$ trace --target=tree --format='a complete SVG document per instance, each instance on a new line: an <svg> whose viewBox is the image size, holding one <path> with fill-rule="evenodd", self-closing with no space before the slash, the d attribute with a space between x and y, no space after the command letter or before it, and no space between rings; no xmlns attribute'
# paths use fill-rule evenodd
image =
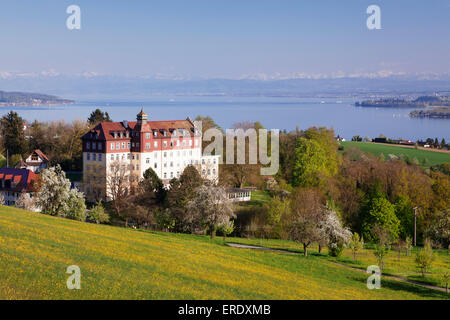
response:
<svg viewBox="0 0 450 320"><path fill-rule="evenodd" d="M0 205L4 205L5 204L5 200L4 193L2 192L0 192Z"/></svg>
<svg viewBox="0 0 450 320"><path fill-rule="evenodd" d="M390 242L391 236L390 231L388 228L380 226L381 225L375 225L373 229L374 229L374 231L375 237L378 241L375 246L374 252L373 252L375 256L377 259L378 265L381 271L384 267L384 260L390 250Z"/></svg>
<svg viewBox="0 0 450 320"><path fill-rule="evenodd" d="M445 248L450 245L450 209L437 212L433 215L430 223L430 227L426 230L425 235L440 245Z"/></svg>
<svg viewBox="0 0 450 320"><path fill-rule="evenodd" d="M41 208L43 213L56 216L66 217L79 220L85 220L85 208L84 195L75 189L70 189L71 183L66 177L65 173L58 164L56 167L53 167L43 170L41 174L41 181L40 190L38 194L38 198L36 205Z"/></svg>
<svg viewBox="0 0 450 320"><path fill-rule="evenodd" d="M228 225L230 218L235 217L233 210L232 202L228 197L224 187L208 186L200 186L196 190L194 199L188 203L187 208L189 211L189 222L194 225L198 225L206 227L210 232L211 238L215 237L217 229L220 227Z"/></svg>
<svg viewBox="0 0 450 320"><path fill-rule="evenodd" d="M116 161L110 164L110 166L108 175L106 177L106 196L111 200L112 206L116 215L125 219L125 226L129 226L128 225L129 216L127 214L127 210L131 203L131 193L133 184L136 180L135 176L131 173L129 165L126 162Z"/></svg>
<svg viewBox="0 0 450 320"><path fill-rule="evenodd" d="M265 208L266 222L269 227L271 232L276 233L279 237L285 228L283 222L285 222L290 213L290 209L291 205L289 198L282 198L275 196L264 206Z"/></svg>
<svg viewBox="0 0 450 320"><path fill-rule="evenodd" d="M352 235L349 229L343 227L336 212L334 211L328 210L325 212L324 219L320 223L320 227L322 230L324 238L326 239L329 250L331 256L337 257L342 253L344 246L348 244Z"/></svg>
<svg viewBox="0 0 450 320"><path fill-rule="evenodd" d="M101 122L110 122L112 121L108 113L109 112L103 112L99 109L97 108L95 111L91 112L91 113L88 119L88 123L92 126L94 126L97 124Z"/></svg>
<svg viewBox="0 0 450 320"><path fill-rule="evenodd" d="M25 155L27 151L27 140L25 139L25 135L23 127L24 121L16 112L11 111L0 119L0 132L3 139L3 144L5 149L9 151L9 154L14 154Z"/></svg>
<svg viewBox="0 0 450 320"><path fill-rule="evenodd" d="M230 220L227 224L220 227L220 229L223 235L223 241L226 241L226 237L232 233L233 233L235 229L234 222L233 220Z"/></svg>
<svg viewBox="0 0 450 320"><path fill-rule="evenodd" d="M96 223L96 224L107 223L109 222L110 218L109 214L106 212L101 202L102 201L98 201L96 205L90 210L88 216L89 220L90 220Z"/></svg>
<svg viewBox="0 0 450 320"><path fill-rule="evenodd" d="M175 226L176 221L172 216L170 213L169 209L161 210L163 209L156 209L154 212L154 218L156 219L156 223L160 229L168 231L172 230Z"/></svg>
<svg viewBox="0 0 450 320"><path fill-rule="evenodd" d="M295 186L310 187L325 187L327 180L338 172L338 168L341 160L338 150L339 145L334 138L334 132L323 127L319 128L313 127L303 132L301 137L297 140L297 144L295 150L295 159L293 171L293 183Z"/></svg>
<svg viewBox="0 0 450 320"><path fill-rule="evenodd" d="M358 235L358 233L354 232L350 240L349 247L351 249L353 256L353 260L356 260L358 251L359 251L364 248L364 243L363 238Z"/></svg>
<svg viewBox="0 0 450 320"><path fill-rule="evenodd" d="M33 199L30 195L30 193L28 193L24 191L23 193L22 191L18 199L16 200L15 205L18 209L19 208L26 210L31 211L35 209L35 205L37 200L35 196Z"/></svg>
<svg viewBox="0 0 450 320"><path fill-rule="evenodd" d="M288 224L290 238L294 241L302 243L304 250L304 256L308 256L308 248L314 243L320 241L323 237L323 233L320 227L321 220L324 220L324 208L321 194L317 190L309 189L299 189L294 195L291 201L291 213Z"/></svg>
<svg viewBox="0 0 450 320"><path fill-rule="evenodd" d="M381 196L377 196L377 197L370 199L364 209L365 213L363 220L363 234L365 239L378 241L374 226L378 226L384 228L388 231L391 237L396 239L398 236L400 222L399 221L395 214L395 207L385 198Z"/></svg>
<svg viewBox="0 0 450 320"><path fill-rule="evenodd" d="M412 248L412 238L409 236L407 236L405 240L405 244L406 256L409 256Z"/></svg>
<svg viewBox="0 0 450 320"><path fill-rule="evenodd" d="M414 215L413 208L410 201L408 197L402 195L398 195L396 200L394 204L395 210L395 214L398 219L400 223L399 228L399 236L403 239L407 239L405 238L413 233L414 221Z"/></svg>
<svg viewBox="0 0 450 320"><path fill-rule="evenodd" d="M170 182L170 187L166 197L165 206L170 209L171 214L176 221L175 226L175 230L181 232L193 232L194 227L190 222L189 212L187 210L187 204L195 197L195 190L203 184L203 181L197 170L191 164L184 169L179 179L172 179Z"/></svg>
<svg viewBox="0 0 450 320"><path fill-rule="evenodd" d="M415 260L415 262L420 269L421 269L422 275L424 278L427 271L427 270L432 264L435 258L431 245L431 241L425 241L424 248L420 250L416 253Z"/></svg>

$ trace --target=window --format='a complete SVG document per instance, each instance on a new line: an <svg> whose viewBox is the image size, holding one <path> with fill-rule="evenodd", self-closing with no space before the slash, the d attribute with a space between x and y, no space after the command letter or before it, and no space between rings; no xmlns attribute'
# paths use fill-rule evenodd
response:
<svg viewBox="0 0 450 320"><path fill-rule="evenodd" d="M154 129L153 134L156 138L157 134L157 131L155 130Z"/></svg>
<svg viewBox="0 0 450 320"><path fill-rule="evenodd" d="M127 144L127 149L130 149L131 143L129 141Z"/></svg>
<svg viewBox="0 0 450 320"><path fill-rule="evenodd" d="M86 145L86 149L89 150L90 150L90 142L87 142Z"/></svg>
<svg viewBox="0 0 450 320"><path fill-rule="evenodd" d="M164 168L168 167L167 166L167 163L164 163Z"/></svg>
<svg viewBox="0 0 450 320"><path fill-rule="evenodd" d="M113 143L110 144L110 149L113 150L115 149L115 144Z"/></svg>
<svg viewBox="0 0 450 320"><path fill-rule="evenodd" d="M180 146L180 142L178 139L176 142L176 146L179 147Z"/></svg>
<svg viewBox="0 0 450 320"><path fill-rule="evenodd" d="M196 145L194 146L198 146L198 142L200 141L196 140L195 140L194 144Z"/></svg>
<svg viewBox="0 0 450 320"><path fill-rule="evenodd" d="M154 164L154 168L157 168L157 163L155 162Z"/></svg>
<svg viewBox="0 0 450 320"><path fill-rule="evenodd" d="M132 145L133 149L135 147L135 143L133 141Z"/></svg>
<svg viewBox="0 0 450 320"><path fill-rule="evenodd" d="M183 146L186 146L186 142L187 141L183 140Z"/></svg>
<svg viewBox="0 0 450 320"><path fill-rule="evenodd" d="M122 149L125 149L125 144L126 146L125 142L122 142Z"/></svg>
<svg viewBox="0 0 450 320"><path fill-rule="evenodd" d="M165 149L167 146L167 141L163 141L163 145Z"/></svg>
<svg viewBox="0 0 450 320"><path fill-rule="evenodd" d="M102 144L100 141L98 144L98 150L102 150Z"/></svg>
<svg viewBox="0 0 450 320"><path fill-rule="evenodd" d="M129 152L127 155L127 159L130 160L131 159L131 155Z"/></svg>
<svg viewBox="0 0 450 320"><path fill-rule="evenodd" d="M119 161L119 154L116 154L116 161Z"/></svg>
<svg viewBox="0 0 450 320"><path fill-rule="evenodd" d="M140 144L138 141L136 144L137 149L138 147L139 149Z"/></svg>
<svg viewBox="0 0 450 320"><path fill-rule="evenodd" d="M170 167L173 167L173 162L170 162Z"/></svg>
<svg viewBox="0 0 450 320"><path fill-rule="evenodd" d="M158 146L158 142L156 141L154 141L154 147L157 148Z"/></svg>
<svg viewBox="0 0 450 320"><path fill-rule="evenodd" d="M114 154L111 154L111 160L114 160Z"/></svg>
<svg viewBox="0 0 450 320"><path fill-rule="evenodd" d="M154 158L156 159L158 155L156 151L154 154Z"/></svg>
<svg viewBox="0 0 450 320"><path fill-rule="evenodd" d="M167 133L164 129L163 134L165 136L167 136Z"/></svg>
<svg viewBox="0 0 450 320"><path fill-rule="evenodd" d="M216 176L216 169L213 169L212 171L214 176L215 174Z"/></svg>
<svg viewBox="0 0 450 320"><path fill-rule="evenodd" d="M137 154L136 157L137 160L139 160L139 154Z"/></svg>
<svg viewBox="0 0 450 320"><path fill-rule="evenodd" d="M96 150L96 144L94 141L92 144L92 150Z"/></svg>
<svg viewBox="0 0 450 320"><path fill-rule="evenodd" d="M90 161L90 153L87 153L87 161Z"/></svg>
<svg viewBox="0 0 450 320"><path fill-rule="evenodd" d="M118 143L120 142L116 143L116 149L119 150L120 150L120 143Z"/></svg>
<svg viewBox="0 0 450 320"><path fill-rule="evenodd" d="M190 150L189 153L189 155L193 156L192 155L192 150Z"/></svg>
<svg viewBox="0 0 450 320"><path fill-rule="evenodd" d="M102 154L98 154L98 161L102 161Z"/></svg>
<svg viewBox="0 0 450 320"><path fill-rule="evenodd" d="M192 140L189 140L189 146L192 146Z"/></svg>
<svg viewBox="0 0 450 320"><path fill-rule="evenodd" d="M139 165L136 165L136 170L139 170Z"/></svg>
<svg viewBox="0 0 450 320"><path fill-rule="evenodd" d="M164 173L164 179L168 178L167 177L167 173Z"/></svg>
<svg viewBox="0 0 450 320"><path fill-rule="evenodd" d="M163 155L164 158L168 157L167 156L167 152L164 152Z"/></svg>
<svg viewBox="0 0 450 320"><path fill-rule="evenodd" d="M96 161L96 154L94 152L93 157L93 161Z"/></svg>
<svg viewBox="0 0 450 320"><path fill-rule="evenodd" d="M150 158L146 158L146 162L147 164L150 163Z"/></svg>
<svg viewBox="0 0 450 320"><path fill-rule="evenodd" d="M146 139L150 139L150 134L148 131L146 134Z"/></svg>
<svg viewBox="0 0 450 320"><path fill-rule="evenodd" d="M170 172L170 178L173 178L173 172Z"/></svg>
<svg viewBox="0 0 450 320"><path fill-rule="evenodd" d="M146 146L145 148L147 149L150 149L150 143L146 143L145 147Z"/></svg>

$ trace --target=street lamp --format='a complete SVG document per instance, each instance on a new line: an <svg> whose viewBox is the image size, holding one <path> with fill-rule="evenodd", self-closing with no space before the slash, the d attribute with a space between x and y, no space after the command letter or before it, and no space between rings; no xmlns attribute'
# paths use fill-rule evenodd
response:
<svg viewBox="0 0 450 320"><path fill-rule="evenodd" d="M414 212L414 248L416 245L416 227L417 209L419 209L419 207L415 207L413 208Z"/></svg>

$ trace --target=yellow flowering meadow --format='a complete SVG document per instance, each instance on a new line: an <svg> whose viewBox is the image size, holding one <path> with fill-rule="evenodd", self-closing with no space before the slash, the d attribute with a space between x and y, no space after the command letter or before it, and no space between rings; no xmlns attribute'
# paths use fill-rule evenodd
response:
<svg viewBox="0 0 450 320"><path fill-rule="evenodd" d="M431 299L447 299L447 294L389 280L382 280L382 289L369 291L366 286L367 274L341 267L320 257L304 257L290 254L233 248L224 245L220 239L210 241L207 237L154 232L144 232L115 227L90 224L28 212L22 210L0 206L0 299ZM81 288L72 290L67 289L67 280L71 275L66 273L67 266L77 265L81 272Z"/></svg>

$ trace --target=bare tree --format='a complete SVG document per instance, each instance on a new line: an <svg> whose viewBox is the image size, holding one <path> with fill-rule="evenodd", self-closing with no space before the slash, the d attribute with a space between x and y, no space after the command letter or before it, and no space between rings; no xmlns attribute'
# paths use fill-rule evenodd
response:
<svg viewBox="0 0 450 320"><path fill-rule="evenodd" d="M128 164L120 161L114 161L109 167L106 176L106 197L111 200L113 208L116 214L124 218L126 227L128 224L129 217L127 213L127 208L129 207L132 193L134 187L137 182L137 177L133 175Z"/></svg>
<svg viewBox="0 0 450 320"><path fill-rule="evenodd" d="M302 243L304 250L304 256L308 256L308 248L314 243L320 242L323 238L323 232L321 228L321 223L325 218L325 210L320 192L313 189L299 189L296 194L295 193L291 202L292 209L289 224L289 233L292 240Z"/></svg>

